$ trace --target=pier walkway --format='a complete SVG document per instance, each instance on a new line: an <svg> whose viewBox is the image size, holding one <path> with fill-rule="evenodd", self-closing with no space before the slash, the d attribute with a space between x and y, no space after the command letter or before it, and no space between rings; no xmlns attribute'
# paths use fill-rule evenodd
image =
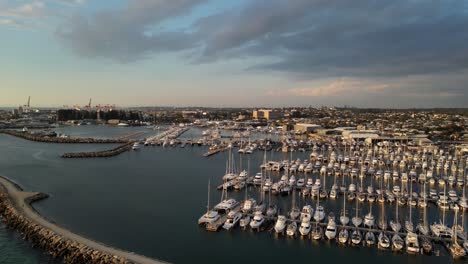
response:
<svg viewBox="0 0 468 264"><path fill-rule="evenodd" d="M34 197L41 193L33 192L25 192L17 185L6 178L0 176L0 185L8 195L9 198L12 205L20 215L34 223L39 225L46 229L47 229L64 238L83 245L100 252L123 258L132 263L149 264L157 264L166 263L161 261L152 259L135 253L113 248L74 233L51 222L44 218L36 211L30 205Z"/></svg>

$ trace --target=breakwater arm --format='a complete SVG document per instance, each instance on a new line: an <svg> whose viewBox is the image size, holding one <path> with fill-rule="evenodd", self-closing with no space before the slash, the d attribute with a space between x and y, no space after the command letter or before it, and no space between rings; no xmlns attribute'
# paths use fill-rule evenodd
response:
<svg viewBox="0 0 468 264"><path fill-rule="evenodd" d="M21 138L27 140L39 142L52 143L72 143L87 144L122 143L127 143L130 141L127 139L110 139L90 138L68 137L53 137L38 135L27 132L18 131L12 130L0 130L0 133L2 133Z"/></svg>
<svg viewBox="0 0 468 264"><path fill-rule="evenodd" d="M126 151L129 151L134 143L132 140L131 142L124 144L112 149L100 151L84 152L69 153L65 153L60 156L63 158L94 158L109 157L116 156Z"/></svg>
<svg viewBox="0 0 468 264"><path fill-rule="evenodd" d="M105 245L74 233L55 224L42 217L37 211L32 208L30 204L35 201L46 198L47 195L35 192L25 192L16 184L5 178L0 176L0 213L3 221L10 227L22 233L24 239L31 241L35 245L42 248L55 257L63 259L67 263L117 263L128 264L132 263L151 264L159 264L164 262L148 258L144 256L114 248Z"/></svg>

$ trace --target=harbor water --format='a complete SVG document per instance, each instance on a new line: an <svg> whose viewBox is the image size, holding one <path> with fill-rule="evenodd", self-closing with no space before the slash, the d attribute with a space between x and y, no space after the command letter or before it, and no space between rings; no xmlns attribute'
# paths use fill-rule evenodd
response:
<svg viewBox="0 0 468 264"><path fill-rule="evenodd" d="M454 263L447 251L440 249L440 257L419 255L397 254L390 251L380 251L375 247L340 247L333 241L314 242L308 239L277 237L271 232L254 232L250 230L243 231L238 228L230 231L208 232L197 224L197 220L206 211L208 179L211 183L211 205L220 201L221 191L215 190L226 170L227 151L204 159L202 155L209 147L192 146L163 148L159 146L142 147L139 151L126 152L113 158L85 159L61 159L60 153L108 149L116 145L52 144L32 142L6 135L0 134L0 174L15 181L28 191L38 191L50 194L48 198L33 205L43 215L62 226L82 235L109 245L173 263L281 263L295 261L325 261L333 263L353 261L365 264L377 261L381 263ZM7 259L0 255L1 263L52 263L41 251L31 248L27 242L21 241L19 235L0 226L0 242L9 255ZM71 135L91 137L109 137L140 132L139 137L154 135L156 131L145 128L114 128L102 126L58 127L57 132ZM260 171L259 166L263 160L263 152L257 151L252 154L243 156L243 169L250 163L250 176ZM335 200L320 201L327 213L332 211L338 216L344 199L340 196ZM380 210L378 202L370 209L367 202L360 206L360 215L364 217L371 209L378 222ZM271 200L286 210L290 208L291 197L271 196ZM439 220L441 212L432 204L428 211L429 224ZM268 152L267 160L291 159L290 155L279 152ZM181 137L187 139L200 137L202 129L192 128ZM299 206L310 203L315 209L316 201L308 197L304 199L298 195L297 202ZM385 203L387 220L391 220L395 210L395 204ZM243 199L245 192L230 191L228 195L239 200ZM309 152L294 152L292 158L308 159ZM413 220L416 226L420 217L420 208L414 207ZM249 188L249 195L259 199L259 189ZM451 226L454 212L448 209L446 223ZM354 214L354 203L347 203L348 216ZM407 206L401 209L400 215L407 215ZM327 177L328 190L332 183L333 177ZM239 167L239 155L235 153L235 164ZM277 181L282 174L274 174L273 178ZM337 179L339 186L342 179Z"/></svg>

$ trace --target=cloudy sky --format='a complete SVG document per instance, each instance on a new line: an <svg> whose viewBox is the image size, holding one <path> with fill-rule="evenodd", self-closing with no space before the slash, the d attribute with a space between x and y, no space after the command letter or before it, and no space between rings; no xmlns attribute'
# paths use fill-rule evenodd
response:
<svg viewBox="0 0 468 264"><path fill-rule="evenodd" d="M294 106L349 105L361 107L468 107L468 1L382 0L135 0L0 0L0 106L15 106L24 104L30 94L34 106L84 105L91 97L96 104L114 104L122 106L150 105L203 106Z"/></svg>

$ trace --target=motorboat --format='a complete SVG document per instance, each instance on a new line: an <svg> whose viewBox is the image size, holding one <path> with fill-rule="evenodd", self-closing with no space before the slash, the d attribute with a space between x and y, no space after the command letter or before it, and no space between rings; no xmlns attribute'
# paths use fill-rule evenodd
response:
<svg viewBox="0 0 468 264"><path fill-rule="evenodd" d="M240 220L242 217L242 213L240 212L230 211L228 214L227 218L223 226L223 227L225 230L229 230L235 226Z"/></svg>
<svg viewBox="0 0 468 264"><path fill-rule="evenodd" d="M406 251L409 253L413 253L417 254L420 252L420 248L419 243L418 236L416 233L412 232L408 232L405 239L406 247Z"/></svg>
<svg viewBox="0 0 468 264"><path fill-rule="evenodd" d="M313 208L309 205L305 205L302 210L300 214L300 220L303 221L304 219L308 219L310 221L314 212Z"/></svg>
<svg viewBox="0 0 468 264"><path fill-rule="evenodd" d="M248 199L246 199L243 204L241 210L243 213L247 214L252 212L257 204L255 200L256 199L250 198Z"/></svg>
<svg viewBox="0 0 468 264"><path fill-rule="evenodd" d="M308 219L304 218L301 222L301 224L299 228L299 232L302 236L306 236L310 234L311 228L310 219Z"/></svg>
<svg viewBox="0 0 468 264"><path fill-rule="evenodd" d="M260 211L256 211L252 220L250 223L250 227L253 229L260 229L261 225L265 222L265 219L262 212Z"/></svg>
<svg viewBox="0 0 468 264"><path fill-rule="evenodd" d="M139 142L135 142L132 147L132 150L139 150L140 148L140 143Z"/></svg>
<svg viewBox="0 0 468 264"><path fill-rule="evenodd" d="M282 234L284 231L286 227L286 220L287 222L286 216L282 215L279 215L274 228L276 233L278 234Z"/></svg>
<svg viewBox="0 0 468 264"><path fill-rule="evenodd" d="M336 237L337 230L335 220L332 218L330 218L326 228L325 235L330 241Z"/></svg>

